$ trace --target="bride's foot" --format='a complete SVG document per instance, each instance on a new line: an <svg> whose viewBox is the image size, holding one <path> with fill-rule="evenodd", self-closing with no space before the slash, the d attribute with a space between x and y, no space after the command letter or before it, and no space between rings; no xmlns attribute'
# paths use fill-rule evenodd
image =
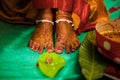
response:
<svg viewBox="0 0 120 80"><path fill-rule="evenodd" d="M53 52L54 51L53 42L53 26L52 22L53 18L52 11L49 9L45 9L47 10L41 10L40 15L38 22L37 27L29 43L30 48L34 50L34 51L38 51L38 52L42 53L44 48L47 48L45 49L49 52ZM43 22L41 22L42 19Z"/></svg>
<svg viewBox="0 0 120 80"><path fill-rule="evenodd" d="M62 53L63 49L64 48L65 48L67 53L73 51L77 50L75 49L79 47L80 43L77 37L77 36L72 28L71 19L71 14L70 13L59 10L56 17L57 21L58 21L56 25L56 34L57 38L56 43L56 47L55 51L58 53Z"/></svg>

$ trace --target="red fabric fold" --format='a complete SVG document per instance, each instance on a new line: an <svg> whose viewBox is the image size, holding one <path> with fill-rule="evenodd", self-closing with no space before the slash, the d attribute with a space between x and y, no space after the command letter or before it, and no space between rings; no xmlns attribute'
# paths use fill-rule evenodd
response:
<svg viewBox="0 0 120 80"><path fill-rule="evenodd" d="M51 8L55 8L65 11L73 12L77 14L79 17L81 21L79 27L77 31L76 29L77 33L78 34L83 31L86 31L86 29L89 30L87 29L89 28L84 28L87 23L88 23L90 10L90 6L86 0L32 0L33 2L34 7L37 9ZM93 29L93 24L92 27L90 25L89 29Z"/></svg>
<svg viewBox="0 0 120 80"><path fill-rule="evenodd" d="M37 9L51 8L56 8L67 11L72 11L73 6L74 2L74 0L32 0L33 2L33 6Z"/></svg>

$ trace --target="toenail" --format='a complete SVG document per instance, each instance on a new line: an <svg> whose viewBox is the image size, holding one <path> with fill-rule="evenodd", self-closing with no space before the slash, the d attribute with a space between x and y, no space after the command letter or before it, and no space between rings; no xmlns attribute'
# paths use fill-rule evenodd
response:
<svg viewBox="0 0 120 80"><path fill-rule="evenodd" d="M72 49L72 51L75 51L75 49Z"/></svg>

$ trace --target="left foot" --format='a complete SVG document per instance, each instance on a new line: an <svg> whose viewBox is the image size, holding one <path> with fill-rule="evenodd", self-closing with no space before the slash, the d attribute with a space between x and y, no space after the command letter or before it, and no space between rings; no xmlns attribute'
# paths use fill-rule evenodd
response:
<svg viewBox="0 0 120 80"><path fill-rule="evenodd" d="M37 27L29 43L29 47L35 51L37 51L41 53L42 53L44 48L47 48L45 49L49 52L53 52L54 51L53 42L53 27L52 23L48 22L39 22L37 25ZM53 15L51 11L51 9L43 9L45 10L41 10L40 14L41 12L40 17L41 15L40 20L45 20L52 21L53 19Z"/></svg>
<svg viewBox="0 0 120 80"><path fill-rule="evenodd" d="M80 43L77 37L77 36L72 28L72 24L65 21L61 21L57 23L56 26L56 32L57 38L56 43L56 47L55 51L58 53L62 53L63 49L64 48L65 48L67 53L73 51L77 50L75 49L79 47ZM72 20L71 19L71 15L69 13L62 11L59 10L57 16L57 20L62 19Z"/></svg>

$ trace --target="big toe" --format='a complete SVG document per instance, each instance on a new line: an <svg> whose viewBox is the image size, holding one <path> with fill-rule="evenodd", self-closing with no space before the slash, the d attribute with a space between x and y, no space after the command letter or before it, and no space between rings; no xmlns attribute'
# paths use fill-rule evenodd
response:
<svg viewBox="0 0 120 80"><path fill-rule="evenodd" d="M56 46L55 52L56 51L58 53L62 53L63 49L63 47L61 46Z"/></svg>
<svg viewBox="0 0 120 80"><path fill-rule="evenodd" d="M54 50L54 48L52 44L50 44L46 46L47 53L48 52L53 52Z"/></svg>

